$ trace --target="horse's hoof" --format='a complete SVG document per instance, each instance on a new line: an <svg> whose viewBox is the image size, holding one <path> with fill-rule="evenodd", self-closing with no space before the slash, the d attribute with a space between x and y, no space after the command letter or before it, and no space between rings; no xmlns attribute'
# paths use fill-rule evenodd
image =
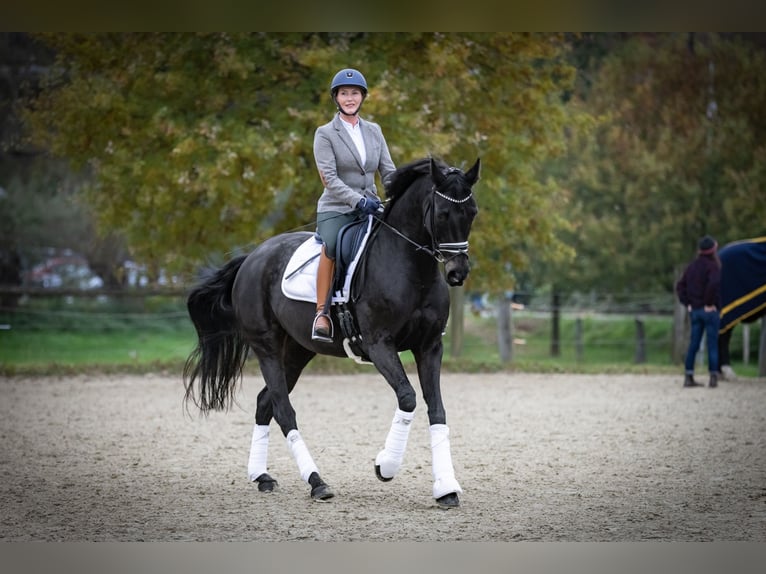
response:
<svg viewBox="0 0 766 574"><path fill-rule="evenodd" d="M318 473L314 472L309 476L309 483L312 488L311 493L311 498L316 501L325 501L334 497L334 493L330 487L319 477Z"/></svg>
<svg viewBox="0 0 766 574"><path fill-rule="evenodd" d="M274 479L267 473L260 474L255 480L258 484L258 490L261 492L272 492L278 486L278 482Z"/></svg>
<svg viewBox="0 0 766 574"><path fill-rule="evenodd" d="M459 506L459 499L457 493L450 493L436 499L437 504L440 508L445 509L455 508Z"/></svg>
<svg viewBox="0 0 766 574"><path fill-rule="evenodd" d="M393 477L383 477L380 471L380 465L375 465L375 473L378 479L384 482L392 481Z"/></svg>
<svg viewBox="0 0 766 574"><path fill-rule="evenodd" d="M317 487L312 488L311 495L312 499L319 502L326 501L334 497L334 493L328 485L324 484Z"/></svg>

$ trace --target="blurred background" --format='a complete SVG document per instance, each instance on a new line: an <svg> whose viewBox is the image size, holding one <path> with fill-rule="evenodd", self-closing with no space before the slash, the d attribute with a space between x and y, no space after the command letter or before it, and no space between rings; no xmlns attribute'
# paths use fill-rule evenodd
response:
<svg viewBox="0 0 766 574"><path fill-rule="evenodd" d="M472 273L464 288L454 289L446 367L464 369L679 370L687 334L672 288L684 266L695 256L698 238L710 233L720 244L766 236L766 33L260 33L0 33L0 365L5 373L86 368L177 368L195 344L183 297L202 267L214 266L279 232L314 229L316 200L321 192L312 154L313 131L334 115L328 84L338 68L355 67L366 76L370 91L361 114L382 126L397 165L431 154L466 169L480 156L483 170L476 191L480 211L471 236ZM763 374L763 322L737 327L730 346L736 371L746 375ZM316 368L346 368L320 359Z"/></svg>

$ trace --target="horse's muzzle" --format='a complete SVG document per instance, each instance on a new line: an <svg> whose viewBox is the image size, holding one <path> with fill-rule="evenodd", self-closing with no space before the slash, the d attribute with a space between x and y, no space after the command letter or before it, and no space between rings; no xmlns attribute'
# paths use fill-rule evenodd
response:
<svg viewBox="0 0 766 574"><path fill-rule="evenodd" d="M445 262L445 275L448 284L453 287L462 285L470 272L470 266L468 257L464 255L460 255Z"/></svg>

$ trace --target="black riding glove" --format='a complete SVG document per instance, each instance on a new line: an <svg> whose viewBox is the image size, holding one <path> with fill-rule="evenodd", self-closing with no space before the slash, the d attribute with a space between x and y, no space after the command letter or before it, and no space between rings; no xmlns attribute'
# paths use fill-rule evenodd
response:
<svg viewBox="0 0 766 574"><path fill-rule="evenodd" d="M376 198L371 198L366 196L361 198L357 205L357 209L366 215L373 214L379 210L381 206L381 202Z"/></svg>

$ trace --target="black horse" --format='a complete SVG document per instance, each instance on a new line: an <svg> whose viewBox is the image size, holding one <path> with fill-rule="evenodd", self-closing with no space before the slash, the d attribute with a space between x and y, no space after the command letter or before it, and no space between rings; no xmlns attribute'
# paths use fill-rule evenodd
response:
<svg viewBox="0 0 766 574"><path fill-rule="evenodd" d="M395 392L398 404L384 447L375 459L375 472L382 481L391 480L401 466L417 397L398 356L399 351L410 350L415 358L422 393L428 409L432 449L433 495L441 507L459 506L460 486L454 476L445 411L439 386L443 348L442 339L449 313L449 286L460 286L469 274L468 237L478 209L471 188L479 180L480 160L466 172L426 157L398 169L387 190L388 203L367 243L365 261L355 279L354 314L362 350ZM198 333L198 345L189 357L184 370L185 396L203 411L228 409L250 348L257 357L265 385L258 396L247 476L263 491L271 491L277 483L266 471L270 420L277 420L302 477L311 487L311 497L322 501L335 495L323 480L299 432L295 412L288 397L304 368L316 354L346 356L337 316L333 317L335 337L332 343L311 341L315 304L286 298L281 289L283 273L293 252L313 234L308 232L284 233L266 240L248 255L234 258L193 289L188 298L188 311Z"/></svg>

